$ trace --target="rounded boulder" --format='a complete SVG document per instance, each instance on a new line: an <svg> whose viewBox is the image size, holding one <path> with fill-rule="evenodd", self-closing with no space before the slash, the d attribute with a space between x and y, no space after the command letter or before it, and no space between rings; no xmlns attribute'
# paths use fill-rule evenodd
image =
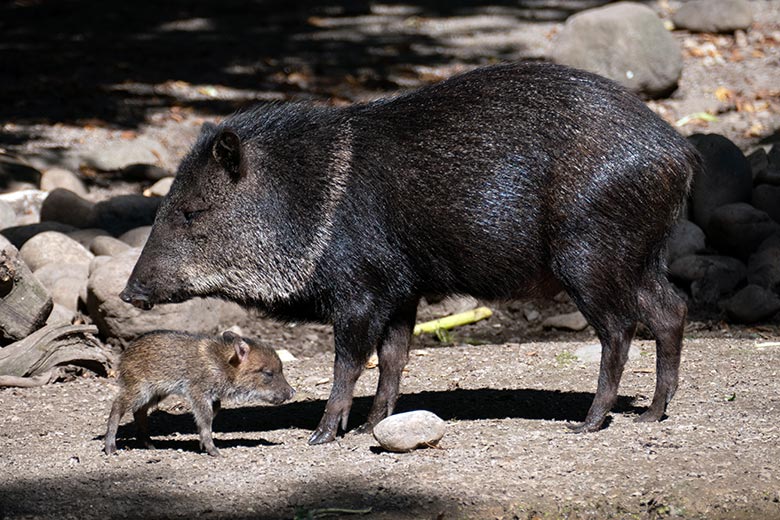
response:
<svg viewBox="0 0 780 520"><path fill-rule="evenodd" d="M66 235L55 231L48 231L38 234L28 240L20 249L20 255L32 272L49 263L89 265L94 255L80 244Z"/></svg>
<svg viewBox="0 0 780 520"><path fill-rule="evenodd" d="M373 434L375 438L384 449L395 452L407 452L422 447L435 446L443 436L445 432L445 422L432 412L421 410L391 415L377 424L373 429Z"/></svg>
<svg viewBox="0 0 780 520"><path fill-rule="evenodd" d="M649 7L633 2L618 2L607 6L586 10L569 17L554 43L552 57L555 62L590 71L609 78L636 92L644 93L649 96L662 96L674 90L682 73L682 55L680 47L666 28L660 18Z"/></svg>

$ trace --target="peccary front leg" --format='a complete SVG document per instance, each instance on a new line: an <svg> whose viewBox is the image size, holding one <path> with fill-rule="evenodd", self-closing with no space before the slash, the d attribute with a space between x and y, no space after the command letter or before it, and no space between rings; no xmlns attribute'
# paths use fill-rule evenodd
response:
<svg viewBox="0 0 780 520"><path fill-rule="evenodd" d="M334 326L335 352L334 381L324 414L317 428L309 438L309 444L313 445L334 441L340 424L343 431L346 429L353 399L354 387L379 339L379 332L384 328L385 320L379 319L380 313L362 312L358 315L349 317L343 320L337 320Z"/></svg>
<svg viewBox="0 0 780 520"><path fill-rule="evenodd" d="M148 423L148 412L153 403L149 402L133 412L135 425L137 430L137 439L146 449L154 449L154 446L151 441Z"/></svg>
<svg viewBox="0 0 780 520"><path fill-rule="evenodd" d="M408 362L410 342L415 322L418 300L409 303L398 311L388 326L383 337L377 348L380 372L377 390L367 421L356 430L357 433L370 433L375 425L385 418L393 413L399 394L399 388L403 370Z"/></svg>

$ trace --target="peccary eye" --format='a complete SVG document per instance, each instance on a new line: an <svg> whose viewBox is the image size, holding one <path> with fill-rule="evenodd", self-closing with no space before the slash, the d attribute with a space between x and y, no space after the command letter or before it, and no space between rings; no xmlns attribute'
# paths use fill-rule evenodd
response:
<svg viewBox="0 0 780 520"><path fill-rule="evenodd" d="M261 372L265 378L270 379L272 379L274 375L273 371L269 370L262 370Z"/></svg>
<svg viewBox="0 0 780 520"><path fill-rule="evenodd" d="M185 211L182 211L185 221L189 224L190 223L201 214L205 212L205 210L199 210L189 211L183 210Z"/></svg>

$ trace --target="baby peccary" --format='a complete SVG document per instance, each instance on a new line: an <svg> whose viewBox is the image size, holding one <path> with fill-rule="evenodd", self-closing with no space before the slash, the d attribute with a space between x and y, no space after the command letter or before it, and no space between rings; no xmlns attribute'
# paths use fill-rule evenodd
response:
<svg viewBox="0 0 780 520"><path fill-rule="evenodd" d="M112 406L105 438L105 454L116 453L116 435L119 423L125 412L132 410L140 442L151 449L147 418L148 410L169 394L183 395L190 403L199 431L201 449L213 456L220 455L212 440L212 421L218 410L222 399L244 400L260 399L277 405L291 398L295 393L283 376L281 360L273 349L258 345L231 332L226 332L220 337L208 337L168 331L158 331L143 335L130 344L121 356L119 367L120 392Z"/></svg>
<svg viewBox="0 0 780 520"><path fill-rule="evenodd" d="M686 196L692 173L700 168L700 157L690 144L634 95L607 79L545 62L487 66L397 97L344 107L318 107L298 104L262 106L204 127L159 209L151 233L121 298L141 308L201 296L215 296L251 305L286 320L333 323L335 341L334 381L325 413L309 443L330 442L347 425L355 384L372 350L378 351L380 373L377 392L363 432L394 411L420 297L458 294L501 300L548 294L563 286L597 333L603 346L596 396L579 431L597 431L615 402L632 335L641 320L657 338L657 380L652 404L639 420L660 420L677 387L685 306L665 279L664 246Z"/></svg>

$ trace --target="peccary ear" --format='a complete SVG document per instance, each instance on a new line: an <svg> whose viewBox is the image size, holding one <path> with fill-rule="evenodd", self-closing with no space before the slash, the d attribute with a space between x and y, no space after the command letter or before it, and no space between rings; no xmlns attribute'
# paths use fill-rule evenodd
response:
<svg viewBox="0 0 780 520"><path fill-rule="evenodd" d="M223 338L227 341L232 342L239 363L244 363L248 356L250 348L248 344L244 341L242 337L238 335L231 331L224 331L223 334Z"/></svg>
<svg viewBox="0 0 780 520"><path fill-rule="evenodd" d="M215 139L212 149L212 154L218 164L224 168L235 182L239 180L243 177L241 165L242 160L241 153L241 144L240 139L234 131L225 128Z"/></svg>

